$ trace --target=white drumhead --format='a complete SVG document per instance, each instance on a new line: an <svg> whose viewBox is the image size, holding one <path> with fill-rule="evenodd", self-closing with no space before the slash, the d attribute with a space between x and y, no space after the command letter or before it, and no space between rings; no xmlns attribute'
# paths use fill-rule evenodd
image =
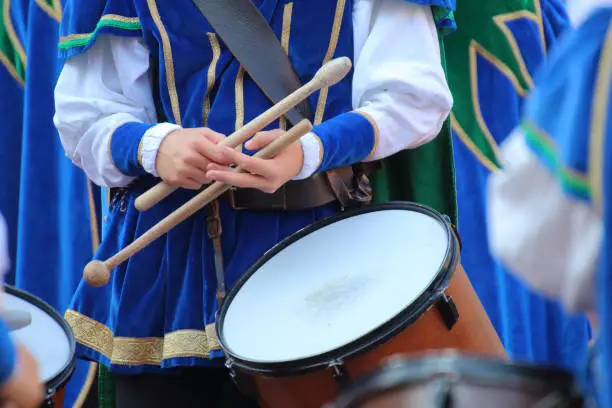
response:
<svg viewBox="0 0 612 408"><path fill-rule="evenodd" d="M31 315L31 323L23 328L10 333L15 342L25 347L38 363L39 377L41 382L47 383L60 374L72 357L70 341L61 325L47 313L35 305L10 293L2 293L2 307L8 310L28 311Z"/></svg>
<svg viewBox="0 0 612 408"><path fill-rule="evenodd" d="M222 342L235 357L256 363L276 363L293 361L320 355L351 343L383 325L413 303L434 281L444 263L449 245L446 227L431 216L413 211L392 209L376 211L350 217L322 228L300 239L271 258L249 278L229 304L222 325Z"/></svg>

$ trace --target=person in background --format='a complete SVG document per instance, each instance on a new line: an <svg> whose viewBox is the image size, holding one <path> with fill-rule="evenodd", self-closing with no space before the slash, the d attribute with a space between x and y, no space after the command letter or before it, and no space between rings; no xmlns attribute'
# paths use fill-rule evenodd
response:
<svg viewBox="0 0 612 408"><path fill-rule="evenodd" d="M610 372L612 365L612 260L611 231L612 121L612 0L572 0L569 4L575 28L564 35L535 79L536 87L527 104L522 124L502 146L504 170L490 175L488 188L490 245L495 256L528 285L551 297L560 299L569 311L595 313L597 325L595 359L590 371L598 387L600 405L605 408L612 407L612 392Z"/></svg>
<svg viewBox="0 0 612 408"><path fill-rule="evenodd" d="M352 173L351 165L381 159L408 148L416 148L436 138L453 104L441 61L437 13L454 2L442 0L345 0L255 1L283 45L300 79L306 83L325 62L344 55L354 61L354 71L342 81L308 100L314 123L313 131L273 159L263 160L248 156L285 132L286 120L277 121L245 145L245 153L216 145L219 141L270 107L270 102L191 2L122 0L72 1L66 2L59 49L65 63L55 91L55 122L66 153L97 185L115 188L103 238L95 259L107 259L190 198L198 188L214 179L239 187L233 198L247 187L252 195L240 204L226 198L198 212L113 271L109 284L99 289L80 283L66 318L76 333L78 355L109 367L116 381L117 407L216 406L227 404L223 390L231 387L215 332L217 276L223 276L229 288L267 249L310 223L337 212L341 205L327 181L328 170L342 168ZM133 200L160 180L181 188L148 211L137 212ZM297 180L328 194L322 195L304 187L300 194L273 194L280 186ZM235 174L226 164L237 163L251 173ZM235 405L245 407L252 402L245 399ZM341 182L354 184L351 174Z"/></svg>
<svg viewBox="0 0 612 408"><path fill-rule="evenodd" d="M533 77L565 30L572 27L562 0L462 0L455 14L458 30L447 38L447 64L449 84L456 102L451 113L459 216L458 230L463 244L461 261L511 359L529 363L575 368L583 362L591 336L591 328L585 315L568 315L557 301L548 299L534 291L510 273L492 254L488 243L486 215L487 210L486 193L488 175L503 168L496 151L520 122L526 96L534 89Z"/></svg>
<svg viewBox="0 0 612 408"><path fill-rule="evenodd" d="M34 408L40 406L43 400L43 387L38 378L37 364L33 357L21 346L14 344L10 336L8 324L2 319L2 300L3 290L0 288L0 404L8 403L10 407L14 405L20 408ZM0 215L0 284L3 284L3 277L9 268L8 247L5 220Z"/></svg>

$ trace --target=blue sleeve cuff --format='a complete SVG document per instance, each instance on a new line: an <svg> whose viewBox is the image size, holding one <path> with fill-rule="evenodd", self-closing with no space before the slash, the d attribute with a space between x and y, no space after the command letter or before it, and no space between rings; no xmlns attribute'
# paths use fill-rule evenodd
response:
<svg viewBox="0 0 612 408"><path fill-rule="evenodd" d="M3 320L0 319L0 386L4 384L12 375L16 361L15 348L9 334L8 327Z"/></svg>
<svg viewBox="0 0 612 408"><path fill-rule="evenodd" d="M114 165L122 174L132 177L137 177L146 174L146 172L142 165L142 160L141 153L143 136L154 125L135 122L128 122L118 127L112 134L109 142L110 148L110 155Z"/></svg>
<svg viewBox="0 0 612 408"><path fill-rule="evenodd" d="M371 154L376 149L378 141L377 131L373 123L363 115L353 112L348 112L337 116L318 125L313 128L313 133L318 136L321 142L322 152L320 165L315 172L324 172L328 170L354 164L360 162Z"/></svg>

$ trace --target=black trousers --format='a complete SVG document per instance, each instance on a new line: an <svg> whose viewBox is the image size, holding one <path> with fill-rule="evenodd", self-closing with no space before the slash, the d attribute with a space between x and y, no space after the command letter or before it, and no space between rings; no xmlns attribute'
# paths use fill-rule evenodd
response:
<svg viewBox="0 0 612 408"><path fill-rule="evenodd" d="M116 408L197 408L259 408L255 400L241 394L235 386L225 369L221 368L186 368L167 374L114 375L116 387Z"/></svg>

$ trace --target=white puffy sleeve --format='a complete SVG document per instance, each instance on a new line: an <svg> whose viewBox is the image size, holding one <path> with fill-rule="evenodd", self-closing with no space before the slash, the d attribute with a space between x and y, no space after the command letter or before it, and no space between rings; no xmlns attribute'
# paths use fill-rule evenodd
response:
<svg viewBox="0 0 612 408"><path fill-rule="evenodd" d="M569 310L590 312L595 308L594 294L596 269L603 239L603 221L588 203L574 198L565 193L557 180L527 145L522 129L518 129L502 145L501 150L504 162L504 169L493 173L489 176L487 195L488 199L487 227L492 254L529 286L551 297L560 299Z"/></svg>
<svg viewBox="0 0 612 408"><path fill-rule="evenodd" d="M370 161L385 158L405 149L418 147L432 140L440 131L452 107L453 101L442 66L437 31L430 7L401 0L357 0L354 4L353 14L354 46L353 109L367 117L377 131L375 148L363 161ZM314 133L301 138L304 151L304 166L296 179L306 178L313 174L320 164L322 144Z"/></svg>
<svg viewBox="0 0 612 408"><path fill-rule="evenodd" d="M132 126L129 131L131 136L137 132L142 132L139 152L140 163L146 172L156 175L155 168L155 160L158 146L165 135L179 127L171 124L156 124L156 112L152 95L151 80L149 76L149 51L140 39L114 36L100 36L92 47L84 54L73 57L66 61L55 89L55 112L54 122L59 132L61 141L67 155L77 166L81 167L92 181L101 186L110 187L121 187L130 183L136 176L122 169L113 161L110 149L112 136L117 129L128 123L150 124L150 126Z"/></svg>

